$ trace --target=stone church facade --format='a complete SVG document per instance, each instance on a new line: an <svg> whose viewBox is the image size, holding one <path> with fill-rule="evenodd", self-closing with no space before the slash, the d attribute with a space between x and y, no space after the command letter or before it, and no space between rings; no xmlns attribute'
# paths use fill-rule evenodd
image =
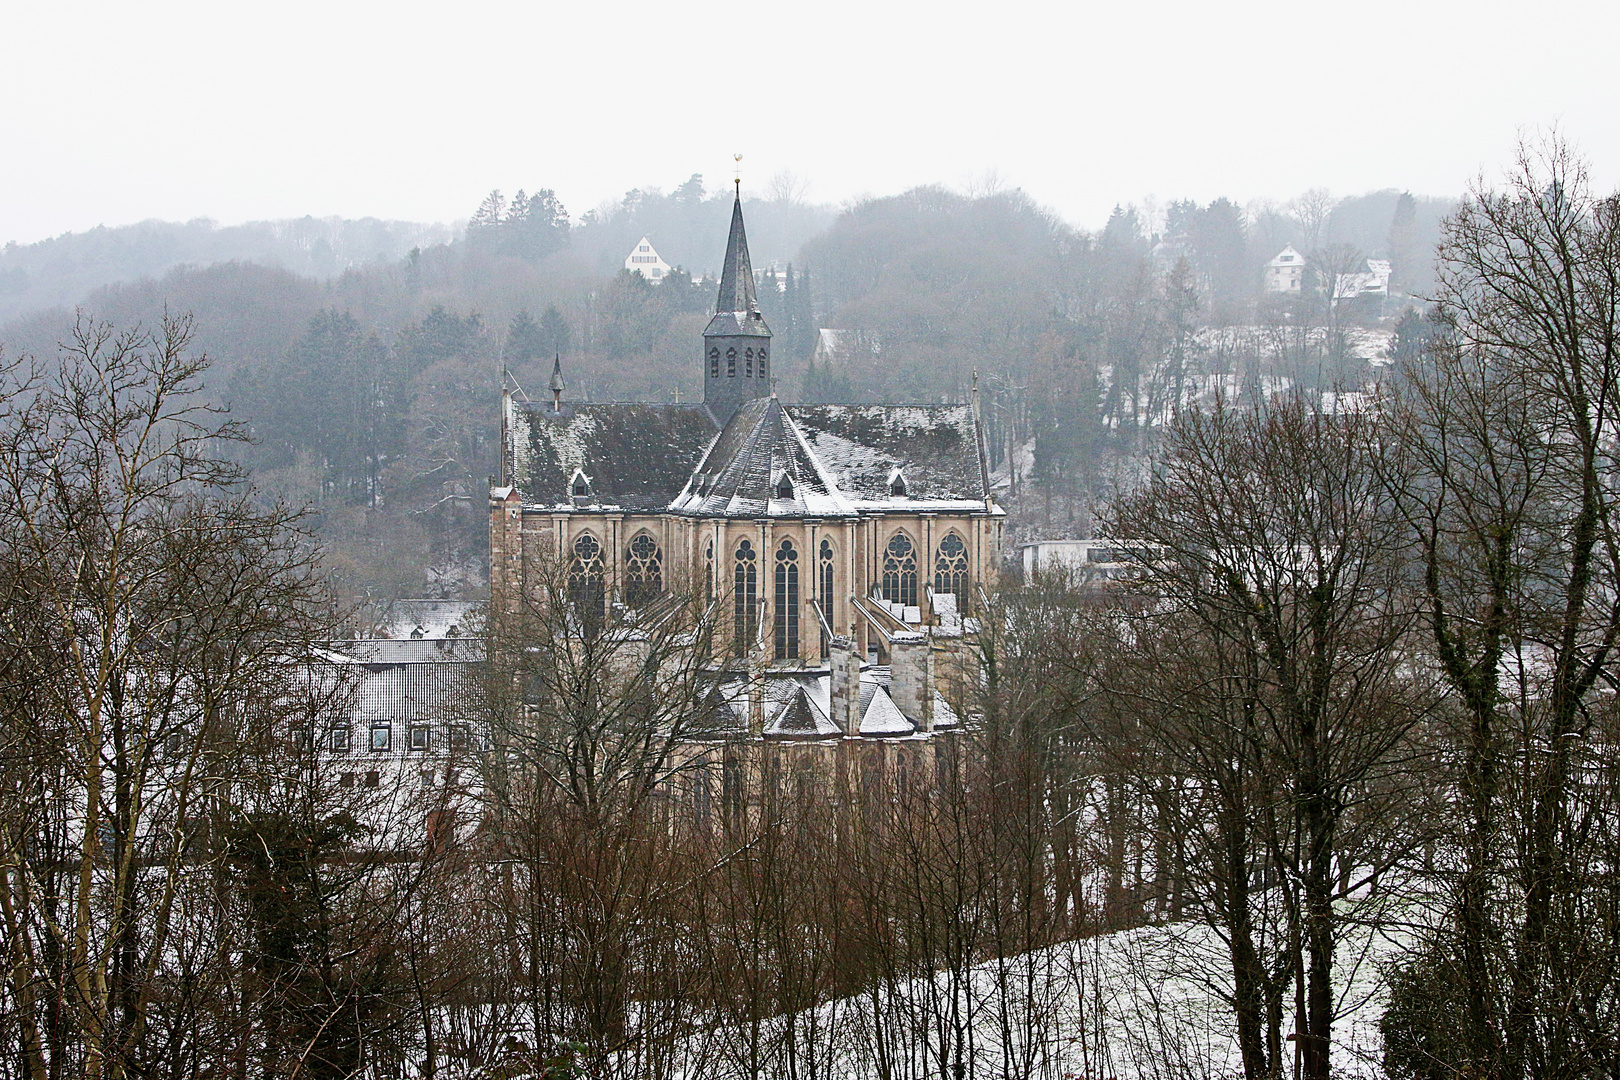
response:
<svg viewBox="0 0 1620 1080"><path fill-rule="evenodd" d="M514 606L534 565L566 562L573 602L606 611L609 605L641 606L667 593L699 591L720 605L726 649L712 660L717 679L735 681L736 727L763 741L923 740L956 724L940 685L973 625L974 595L993 582L1000 559L1003 514L991 494L977 405L789 405L774 394L772 336L757 302L739 198L734 207L715 315L704 331L699 359L706 386L702 403L579 403L567 401L560 363L554 368L549 402L518 401L508 389L502 397L502 477L490 494L492 604Z"/></svg>

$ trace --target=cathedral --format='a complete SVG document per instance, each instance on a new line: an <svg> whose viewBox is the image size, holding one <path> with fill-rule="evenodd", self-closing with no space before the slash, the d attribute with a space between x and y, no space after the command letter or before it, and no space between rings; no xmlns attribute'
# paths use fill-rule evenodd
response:
<svg viewBox="0 0 1620 1080"><path fill-rule="evenodd" d="M734 204L716 307L697 358L705 380L702 403L589 403L568 401L560 359L554 368L547 402L519 401L508 387L502 395L502 475L491 493L491 600L510 609L525 592L525 574L541 561L566 563L573 602L601 611L650 603L670 591L701 591L723 610L725 654L712 659L717 678L739 687L732 703L737 731L763 741L921 740L956 726L956 715L941 689L973 628L973 596L993 581L1000 558L1004 512L992 498L977 402L939 405L791 405L777 399L771 332L758 305L739 196Z"/></svg>

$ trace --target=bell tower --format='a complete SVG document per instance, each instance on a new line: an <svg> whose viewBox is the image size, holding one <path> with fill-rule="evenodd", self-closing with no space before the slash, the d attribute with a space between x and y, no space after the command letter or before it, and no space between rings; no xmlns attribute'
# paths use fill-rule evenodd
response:
<svg viewBox="0 0 1620 1080"><path fill-rule="evenodd" d="M740 202L740 179L738 182L715 313L703 334L704 401L717 423L723 426L743 402L769 395L771 384L771 333L759 309Z"/></svg>

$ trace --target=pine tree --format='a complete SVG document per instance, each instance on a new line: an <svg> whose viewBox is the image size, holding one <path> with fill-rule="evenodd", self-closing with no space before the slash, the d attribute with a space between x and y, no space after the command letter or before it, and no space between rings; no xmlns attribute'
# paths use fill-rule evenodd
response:
<svg viewBox="0 0 1620 1080"><path fill-rule="evenodd" d="M492 228L502 223L506 202L499 189L494 189L486 196L469 222L469 231L476 229Z"/></svg>
<svg viewBox="0 0 1620 1080"><path fill-rule="evenodd" d="M536 322L525 308L520 310L510 323L506 335L504 352L507 362L518 362L536 360L548 354L544 331L540 323Z"/></svg>
<svg viewBox="0 0 1620 1080"><path fill-rule="evenodd" d="M542 346L540 356L567 353L571 345L571 330L564 316L554 304L548 304L541 317L539 325L539 340Z"/></svg>

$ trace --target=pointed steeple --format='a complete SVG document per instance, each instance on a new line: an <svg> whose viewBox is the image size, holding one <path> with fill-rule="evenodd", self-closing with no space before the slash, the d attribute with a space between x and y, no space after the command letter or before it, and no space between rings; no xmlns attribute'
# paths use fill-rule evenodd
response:
<svg viewBox="0 0 1620 1080"><path fill-rule="evenodd" d="M739 182L723 266L715 313L704 332L705 404L718 424L724 425L742 402L766 396L770 393L771 332L759 308L741 207Z"/></svg>
<svg viewBox="0 0 1620 1080"><path fill-rule="evenodd" d="M554 355L554 366L550 380L549 387L553 395L553 412L560 412L561 395L566 387L560 364L560 352Z"/></svg>
<svg viewBox="0 0 1620 1080"><path fill-rule="evenodd" d="M733 210L716 306L716 313L757 313L759 308L740 201L740 182Z"/></svg>

